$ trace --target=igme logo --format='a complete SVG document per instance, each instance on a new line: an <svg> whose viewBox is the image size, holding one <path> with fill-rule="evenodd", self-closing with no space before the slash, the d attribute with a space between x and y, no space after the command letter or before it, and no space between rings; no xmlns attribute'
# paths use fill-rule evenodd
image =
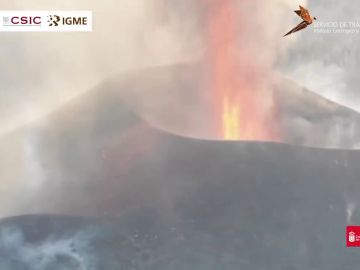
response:
<svg viewBox="0 0 360 270"><path fill-rule="evenodd" d="M87 25L88 23L88 18L86 17L61 17L57 15L50 15L49 14L48 19L49 26L59 26L59 24L66 25Z"/></svg>
<svg viewBox="0 0 360 270"><path fill-rule="evenodd" d="M61 19L60 16L56 15L50 15L49 14L48 19L49 26L58 26Z"/></svg>
<svg viewBox="0 0 360 270"><path fill-rule="evenodd" d="M87 25L87 18L85 17L68 17L63 19L63 24L70 25Z"/></svg>
<svg viewBox="0 0 360 270"><path fill-rule="evenodd" d="M0 31L23 32L87 32L92 31L92 11L0 11L0 19L2 19L2 24L0 23Z"/></svg>

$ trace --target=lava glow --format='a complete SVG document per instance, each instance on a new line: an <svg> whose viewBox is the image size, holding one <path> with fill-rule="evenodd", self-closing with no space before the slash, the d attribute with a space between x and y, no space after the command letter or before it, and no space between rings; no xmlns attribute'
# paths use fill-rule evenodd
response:
<svg viewBox="0 0 360 270"><path fill-rule="evenodd" d="M251 54L255 50L247 48L247 38L241 36L247 33L242 27L249 27L244 25L242 17L239 13L239 1L233 0L209 0L207 4L209 16L207 16L208 26L208 48L207 61L209 68L209 84L213 97L214 118L216 123L216 131L218 139L233 140L250 140L273 141L279 140L275 134L274 115L274 108L271 89L264 90L259 81L264 81L266 72L252 59Z"/></svg>
<svg viewBox="0 0 360 270"><path fill-rule="evenodd" d="M223 133L223 139L228 140L238 139L241 138L240 133L239 122L240 118L239 111L239 106L237 105L234 106L227 96L225 96L223 102L223 112L222 121L223 125L222 129Z"/></svg>

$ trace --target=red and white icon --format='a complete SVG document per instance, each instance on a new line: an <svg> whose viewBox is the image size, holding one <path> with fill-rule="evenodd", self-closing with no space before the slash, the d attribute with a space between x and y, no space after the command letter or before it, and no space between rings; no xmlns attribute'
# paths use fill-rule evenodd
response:
<svg viewBox="0 0 360 270"><path fill-rule="evenodd" d="M360 226L347 226L346 231L346 237L347 247L360 247Z"/></svg>
<svg viewBox="0 0 360 270"><path fill-rule="evenodd" d="M349 234L348 241L352 243L356 242L355 241L355 233L354 232L350 232Z"/></svg>

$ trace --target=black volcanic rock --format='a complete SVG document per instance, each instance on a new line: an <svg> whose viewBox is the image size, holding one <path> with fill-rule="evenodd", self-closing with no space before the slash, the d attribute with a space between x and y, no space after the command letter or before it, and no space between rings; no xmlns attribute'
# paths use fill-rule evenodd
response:
<svg viewBox="0 0 360 270"><path fill-rule="evenodd" d="M192 139L175 135L152 127L137 114L130 99L124 102L124 93L117 88L118 83L105 84L44 119L2 138L0 145L1 198L0 207L2 216L29 214L0 220L0 269L12 270L75 269L107 270L130 269L214 269L236 270L284 269L288 270L307 269L356 269L360 263L357 249L345 249L345 227L347 223L360 224L359 199L360 153L356 151L315 149L284 144L232 142ZM303 108L314 108L320 120L320 108L327 107L323 114L342 112L354 114L335 105L315 106L311 97ZM286 98L287 106L296 101ZM299 100L305 97L301 93Z"/></svg>

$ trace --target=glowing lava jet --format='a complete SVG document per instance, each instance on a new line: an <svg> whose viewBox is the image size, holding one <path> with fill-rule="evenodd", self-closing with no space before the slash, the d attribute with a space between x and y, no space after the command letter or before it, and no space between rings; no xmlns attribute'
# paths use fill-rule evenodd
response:
<svg viewBox="0 0 360 270"><path fill-rule="evenodd" d="M239 14L239 1L233 0L211 0L206 3L208 8L208 14L207 18L208 22L208 52L206 56L208 65L209 79L208 85L214 95L213 104L218 138L226 140L247 140L278 141L277 128L274 123L275 109L271 89L264 89L263 85L259 81L263 82L266 78L266 71L261 68L261 64L254 63L253 57L250 55L253 50L246 49L248 38L249 32L245 33L241 27L250 27L244 25L241 21L241 15Z"/></svg>

